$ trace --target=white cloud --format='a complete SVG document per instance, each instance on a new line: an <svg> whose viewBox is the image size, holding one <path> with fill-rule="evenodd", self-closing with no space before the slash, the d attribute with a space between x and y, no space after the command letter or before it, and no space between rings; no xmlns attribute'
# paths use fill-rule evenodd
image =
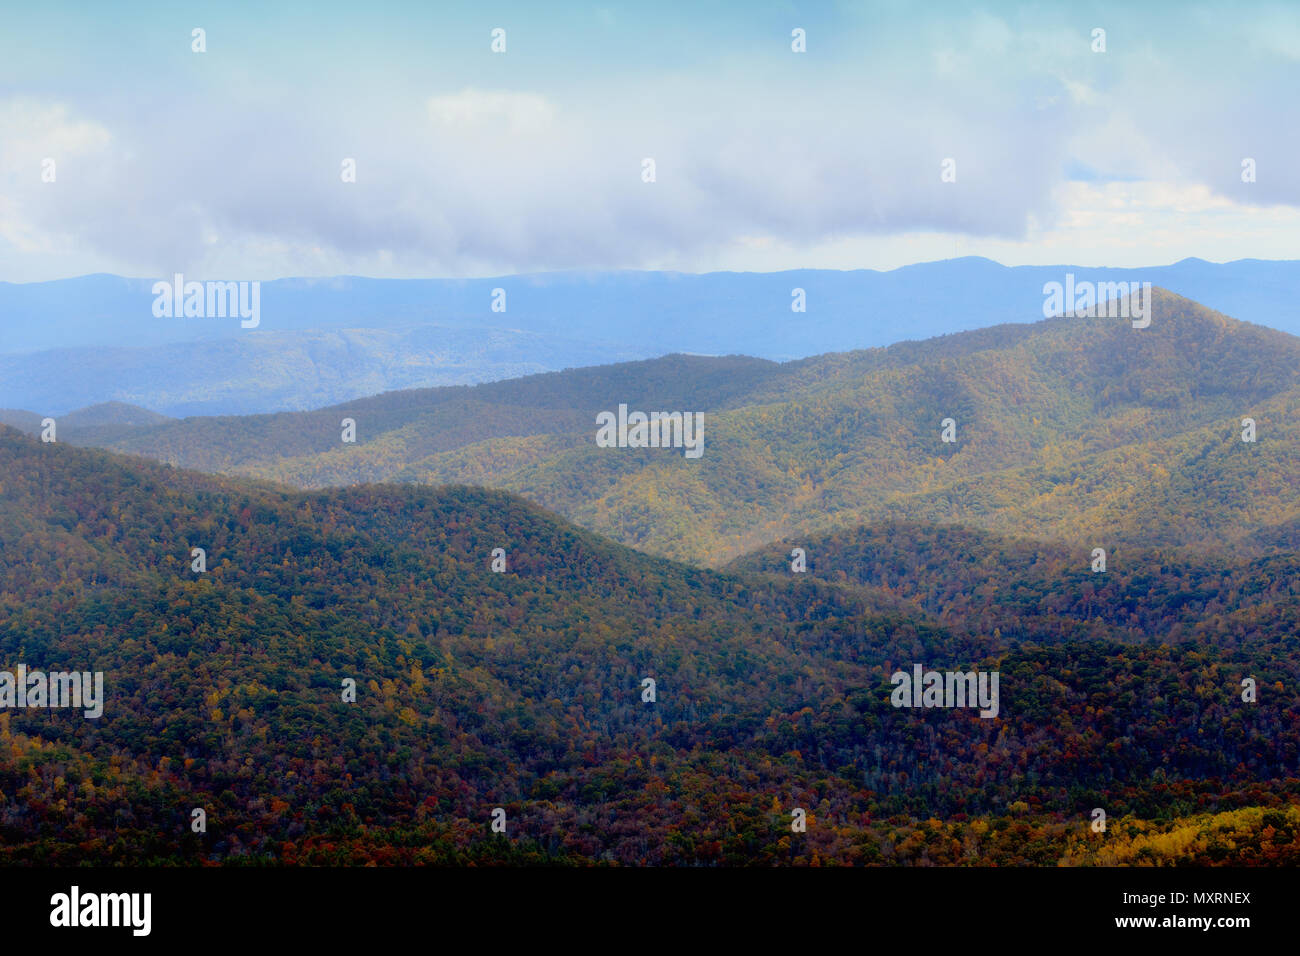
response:
<svg viewBox="0 0 1300 956"><path fill-rule="evenodd" d="M0 239L21 253L52 253L64 247L68 232L59 225L68 220L77 203L95 192L105 174L113 138L103 125L75 116L66 104L15 96L0 102L0 229ZM46 161L52 161L53 183L42 180Z"/></svg>
<svg viewBox="0 0 1300 956"><path fill-rule="evenodd" d="M1300 132L1278 112L1277 86L1206 63L1177 38L1161 60L1126 10L1106 15L1110 53L1090 53L1090 22L1019 9L1014 13L921 17L911 32L862 25L867 38L886 36L868 55L830 66L819 54L758 59L742 50L723 51L707 64L601 72L571 87L541 87L547 70L523 56L495 57L442 88L380 75L385 86L332 97L285 76L269 97L251 75L219 92L159 90L145 109L112 97L0 99L0 278L19 279L101 269L146 276L182 271L240 278L325 274L456 275L570 268L884 266L903 253L920 259L979 253L1005 261L1079 261L1149 244L1151 261L1179 252L1211 258L1295 254L1296 241L1285 234L1300 203ZM1251 41L1270 71L1296 60L1295 16L1271 7L1267 30L1224 20L1222 35ZM59 185L43 191L38 164L45 154L59 157ZM1242 156L1258 159L1259 183L1240 183ZM940 183L940 160L957 159L957 183ZM358 161L357 183L339 182L342 158ZM658 182L640 182L641 158L656 159ZM1093 170L1100 182L1068 182Z"/></svg>
<svg viewBox="0 0 1300 956"><path fill-rule="evenodd" d="M103 150L111 143L112 138L108 130L98 123L73 117L68 105L56 102L44 102L26 97L15 97L0 102L0 128L4 134L0 139L0 172L17 177L30 173L34 179L39 179L39 160L45 157L77 157Z"/></svg>
<svg viewBox="0 0 1300 956"><path fill-rule="evenodd" d="M431 97L427 104L430 118L436 126L453 129L494 127L506 129L512 133L539 133L552 126L555 116L555 108L546 98L532 93L522 92L487 91L467 88L458 93Z"/></svg>

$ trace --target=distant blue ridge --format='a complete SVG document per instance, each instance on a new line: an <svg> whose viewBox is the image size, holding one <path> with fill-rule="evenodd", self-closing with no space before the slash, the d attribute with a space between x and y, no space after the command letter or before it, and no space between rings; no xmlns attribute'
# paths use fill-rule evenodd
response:
<svg viewBox="0 0 1300 956"><path fill-rule="evenodd" d="M796 270L776 273L566 272L478 279L292 278L261 282L261 325L249 331L230 318L154 318L152 284L171 275L138 280L100 274L33 284L0 283L0 406L53 412L115 399L171 414L218 414L314 407L395 388L460 383L672 353L741 354L776 360L879 346L1012 322L1041 320L1044 284L1073 272L1077 280L1150 282L1235 318L1300 335L1300 262L1245 259L1219 265L1195 258L1160 267L1117 269L1064 265L1007 267L982 257L968 257L880 271ZM284 382L268 382L264 395L223 394L222 388L251 362L279 356L297 363ZM805 289L807 312L791 312L791 289ZM506 290L506 312L490 311L495 288ZM432 349L446 348L428 373L418 364ZM187 397L177 396L177 381L189 384ZM186 280L241 278L186 275ZM361 335L336 336L343 330L363 330Z"/></svg>

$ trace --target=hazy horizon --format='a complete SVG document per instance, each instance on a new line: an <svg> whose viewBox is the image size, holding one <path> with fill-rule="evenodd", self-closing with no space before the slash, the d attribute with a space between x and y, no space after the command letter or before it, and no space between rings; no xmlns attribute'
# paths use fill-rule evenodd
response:
<svg viewBox="0 0 1300 956"><path fill-rule="evenodd" d="M1103 263L1087 263L1081 262L1009 263L982 255L965 255L938 259L918 260L887 268L857 267L827 267L811 266L766 270L721 269L702 271L671 269L607 268L572 268L513 273L490 273L479 275L427 275L395 276L343 273L316 276L302 275L281 275L255 278L263 282L294 281L326 281L338 279L357 279L375 281L445 281L543 277L550 276L613 275L623 273L652 273L689 276L728 275L778 275L797 272L868 272L885 274L919 266L936 265L967 260L981 260L1007 269L1026 268L1068 268L1135 271L1145 268L1156 269L1179 265L1186 262L1203 262L1215 265L1229 265L1244 262L1283 263L1300 262L1300 258L1270 259L1250 256L1233 259L1214 259L1192 255L1168 262L1150 262L1132 266ZM130 275L108 272L91 272L58 276L46 279L13 281L0 279L0 284L17 285L30 285L99 277L108 277L145 282L160 281L171 276L143 275ZM191 274L186 278L209 280L233 279L234 276Z"/></svg>

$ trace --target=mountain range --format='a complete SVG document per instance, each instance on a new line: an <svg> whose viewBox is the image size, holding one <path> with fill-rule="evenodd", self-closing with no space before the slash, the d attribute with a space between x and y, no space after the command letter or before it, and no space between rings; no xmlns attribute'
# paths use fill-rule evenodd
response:
<svg viewBox="0 0 1300 956"><path fill-rule="evenodd" d="M6 863L512 864L1297 865L1300 850L1300 476L1295 448L1300 339L1155 289L1149 327L1120 318L1051 318L796 360L678 354L473 385L395 391L307 412L174 419L118 402L55 417L56 441L41 441L43 414L9 409L0 421L0 670L102 672L107 690L102 718L57 709L0 709L0 857ZM701 456L673 447L601 447L597 417L620 409L703 414ZM897 679L925 672L998 676L996 708L902 706Z"/></svg>
<svg viewBox="0 0 1300 956"><path fill-rule="evenodd" d="M1299 334L1300 262L1247 260L1218 264L1196 259L1142 269L1088 268L1068 265L1007 267L983 258L962 258L882 271L799 270L777 273L711 273L698 275L658 272L559 273L460 280L396 280L344 277L261 282L259 325L246 330L238 319L155 317L152 279L99 275L31 284L0 283L0 405L56 416L87 405L118 401L172 416L257 413L310 409L399 389L488 382L540 372L656 357L675 352L708 355L744 354L779 361L881 346L1043 317L1044 283L1064 281L1067 274L1093 281L1147 281L1244 320ZM791 311L801 288L806 312Z"/></svg>
<svg viewBox="0 0 1300 956"><path fill-rule="evenodd" d="M1055 318L783 363L748 357L672 356L463 387L399 391L309 412L233 417L193 417L79 436L71 421L67 438L161 460L176 466L316 488L366 482L467 483L516 492L592 530L651 553L715 567L780 538L884 520L961 523L997 532L1113 549L1136 544L1255 555L1291 543L1300 514L1297 469L1300 338L1230 318L1164 290L1155 290L1152 325L1140 330L1121 318ZM598 448L596 416L622 405L634 410L703 412L704 451L698 460L671 449ZM355 443L343 442L344 419L355 422ZM1253 419L1255 442L1242 441L1245 418ZM944 442L944 420L952 420L953 442Z"/></svg>

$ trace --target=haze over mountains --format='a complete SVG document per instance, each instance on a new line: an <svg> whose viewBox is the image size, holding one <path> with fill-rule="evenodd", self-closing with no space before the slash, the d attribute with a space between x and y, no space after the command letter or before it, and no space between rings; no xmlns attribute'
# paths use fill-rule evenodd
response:
<svg viewBox="0 0 1300 956"><path fill-rule="evenodd" d="M1062 541L1077 547L1187 547L1254 555L1291 541L1300 522L1300 338L1236 320L1156 289L1151 327L1136 330L1125 318L1062 318L1002 326L891 347L778 363L752 358L675 356L466 387L396 392L311 412L189 419L128 428L110 436L68 433L68 438L193 468L317 488L366 482L471 483L517 492L586 527L642 550L715 567L775 540L885 519L968 524L1007 534ZM595 446L595 415L623 404L632 409L704 411L704 455L696 461L670 449L608 449ZM356 421L356 444L341 442L343 418ZM1256 420L1257 442L1240 440L1245 416ZM955 420L956 443L940 440L944 418Z"/></svg>
<svg viewBox="0 0 1300 956"><path fill-rule="evenodd" d="M872 347L1042 317L1043 283L1062 280L1067 272L1095 281L1149 281L1240 319L1300 334L1300 263L1247 260L1218 264L1191 258L1169 266L1118 270L1068 266L1007 268L984 258L967 258L915 265L887 272L804 270L776 273L714 273L699 275L646 272L564 273L468 280L284 279L262 283L259 327L244 330L237 319L153 317L152 280L97 276L21 285L0 282L0 406L56 415L97 403L121 401L172 416L306 410L397 389L491 381L551 370L662 356L674 352L714 355L738 354L780 360ZM806 290L807 312L791 312L793 288ZM506 312L492 312L493 289L506 290Z"/></svg>

